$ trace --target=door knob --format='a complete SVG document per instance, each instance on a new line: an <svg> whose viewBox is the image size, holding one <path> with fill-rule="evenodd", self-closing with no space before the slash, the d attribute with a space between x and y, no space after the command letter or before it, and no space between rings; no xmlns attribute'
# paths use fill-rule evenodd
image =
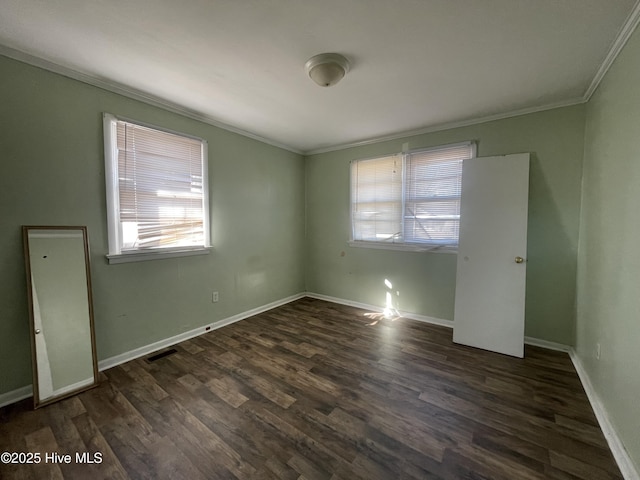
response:
<svg viewBox="0 0 640 480"><path fill-rule="evenodd" d="M515 263L519 263L518 264L525 262L524 261L523 257L517 256L515 258Z"/></svg>
<svg viewBox="0 0 640 480"><path fill-rule="evenodd" d="M36 329L35 332L37 334L38 334L42 331L40 329Z"/></svg>

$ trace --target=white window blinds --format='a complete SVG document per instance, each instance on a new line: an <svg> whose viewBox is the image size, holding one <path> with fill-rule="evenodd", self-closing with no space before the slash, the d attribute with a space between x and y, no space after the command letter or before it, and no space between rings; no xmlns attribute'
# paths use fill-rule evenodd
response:
<svg viewBox="0 0 640 480"><path fill-rule="evenodd" d="M446 146L371 159L357 160L351 163L351 199L352 241L357 242L366 242L425 245L435 247L456 247L458 243L462 168L462 160L474 157L474 143L468 143Z"/></svg>
<svg viewBox="0 0 640 480"><path fill-rule="evenodd" d="M352 162L351 182L352 206L352 240L367 241L392 242L401 241L402 229L402 158L399 154L380 158Z"/></svg>
<svg viewBox="0 0 640 480"><path fill-rule="evenodd" d="M111 196L113 200L110 210L112 227L117 232L110 232L110 254L116 254L165 249L203 248L208 246L206 170L205 160L206 144L203 140L164 131L116 119L104 117L110 122L112 142L111 178L113 182ZM117 245L111 245L112 238Z"/></svg>
<svg viewBox="0 0 640 480"><path fill-rule="evenodd" d="M406 154L406 187L404 212L405 242L453 245L457 245L459 233L462 168L462 161L472 156L471 144L422 151Z"/></svg>

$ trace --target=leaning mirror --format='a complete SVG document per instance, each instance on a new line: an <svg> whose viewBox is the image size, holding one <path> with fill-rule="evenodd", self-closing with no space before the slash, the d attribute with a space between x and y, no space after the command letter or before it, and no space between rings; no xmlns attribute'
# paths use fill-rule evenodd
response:
<svg viewBox="0 0 640 480"><path fill-rule="evenodd" d="M98 376L95 346L88 239L86 227L23 226L23 235L29 304L32 353L34 408L39 407L69 396L97 385Z"/></svg>

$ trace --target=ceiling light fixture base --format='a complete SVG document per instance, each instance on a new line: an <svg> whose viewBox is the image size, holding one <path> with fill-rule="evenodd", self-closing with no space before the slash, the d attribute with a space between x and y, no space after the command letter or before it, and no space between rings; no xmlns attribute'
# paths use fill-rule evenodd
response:
<svg viewBox="0 0 640 480"><path fill-rule="evenodd" d="M335 53L323 53L312 57L305 63L305 70L311 79L320 86L325 87L333 86L341 80L348 72L350 68L348 60L342 55Z"/></svg>

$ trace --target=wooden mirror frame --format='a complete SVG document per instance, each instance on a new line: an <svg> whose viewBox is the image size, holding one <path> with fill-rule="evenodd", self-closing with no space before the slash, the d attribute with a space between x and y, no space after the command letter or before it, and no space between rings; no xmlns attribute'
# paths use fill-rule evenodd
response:
<svg viewBox="0 0 640 480"><path fill-rule="evenodd" d="M98 386L98 371L95 336L94 319L90 267L89 246L87 226L39 226L23 225L22 229L29 309L31 343L32 351L33 391L34 409L38 408L69 397ZM84 249L84 259L86 279L88 310L93 378L93 382L51 397L41 400L40 395L36 343L36 333L32 273L30 252L29 233L35 231L76 231L82 233Z"/></svg>

